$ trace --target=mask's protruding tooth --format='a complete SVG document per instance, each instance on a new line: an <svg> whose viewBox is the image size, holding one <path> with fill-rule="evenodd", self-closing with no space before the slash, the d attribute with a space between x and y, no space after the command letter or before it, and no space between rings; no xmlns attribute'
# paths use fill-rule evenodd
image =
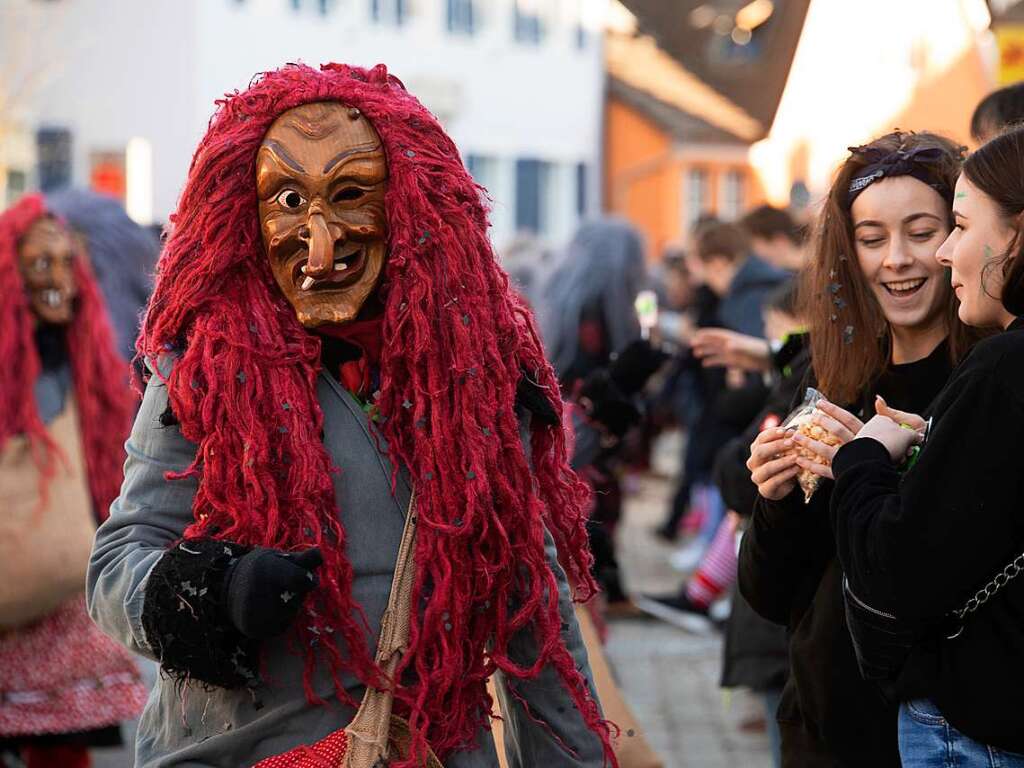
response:
<svg viewBox="0 0 1024 768"><path fill-rule="evenodd" d="M315 282L314 278L307 276L301 284L300 288L304 291L309 290L313 286Z"/></svg>
<svg viewBox="0 0 1024 768"><path fill-rule="evenodd" d="M339 261L334 264L334 271L343 271L347 269L348 265L341 261Z"/></svg>

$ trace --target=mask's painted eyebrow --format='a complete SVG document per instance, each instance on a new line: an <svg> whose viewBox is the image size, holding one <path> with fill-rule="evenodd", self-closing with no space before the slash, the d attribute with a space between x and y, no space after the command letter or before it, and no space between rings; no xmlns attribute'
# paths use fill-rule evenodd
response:
<svg viewBox="0 0 1024 768"><path fill-rule="evenodd" d="M306 173L305 169L287 153L287 151L279 143L272 139L269 139L264 142L264 146L271 150L274 155L294 171L304 174Z"/></svg>
<svg viewBox="0 0 1024 768"><path fill-rule="evenodd" d="M342 151L329 160L325 165L323 169L323 174L328 174L340 163L349 157L358 154L364 154L380 149L379 143L369 145L363 145Z"/></svg>

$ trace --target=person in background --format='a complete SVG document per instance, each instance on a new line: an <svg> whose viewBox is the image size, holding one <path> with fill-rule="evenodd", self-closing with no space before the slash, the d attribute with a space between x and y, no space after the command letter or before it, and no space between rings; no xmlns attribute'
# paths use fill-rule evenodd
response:
<svg viewBox="0 0 1024 768"><path fill-rule="evenodd" d="M749 212L741 219L740 223L750 236L751 250L767 263L784 270L795 273L801 270L806 261L806 251L805 247L806 229L799 225L787 211L763 204Z"/></svg>
<svg viewBox="0 0 1024 768"><path fill-rule="evenodd" d="M961 768L1024 767L1024 730L1021 726L1020 690L1024 684L1024 581L1016 578L1024 561L1024 485L1020 437L1024 430L1024 179L1024 127L999 135L970 156L956 185L955 228L935 255L959 297L959 319L970 326L1003 330L979 343L961 364L930 410L930 430L921 416L898 412L879 399L876 414L831 460L836 481L830 510L838 554L848 581L847 599L870 610L874 624L879 611L894 618L882 638L859 636L863 670L885 669L891 662L895 677L895 696L899 701L899 752L904 768L944 768L953 756ZM908 451L927 435L915 463L907 460ZM821 444L801 442L821 455Z"/></svg>
<svg viewBox="0 0 1024 768"><path fill-rule="evenodd" d="M139 318L153 287L153 274L161 246L153 234L130 219L121 202L111 197L84 189L67 189L46 196L48 206L68 223L76 235L83 238L93 270L102 290L116 335L120 355L129 360L135 356L135 341L139 328Z"/></svg>
<svg viewBox="0 0 1024 768"><path fill-rule="evenodd" d="M804 314L809 324L812 371L807 381L831 401L820 405L814 420L841 442L851 440L878 394L897 407L920 412L929 405L971 345L971 333L956 319L956 304L945 271L934 255L952 228L953 190L963 148L935 134L894 132L853 150L838 171L819 219L812 261L804 278ZM766 619L788 627L791 671L778 708L783 765L804 768L847 766L900 766L896 745L896 706L886 702L874 685L862 680L846 623L842 587L843 575L827 510L834 485L825 478L808 499L796 481L800 468L790 433L779 427L762 430L752 445L748 466L759 493L739 554L739 588L752 607ZM830 403L846 404L845 412Z"/></svg>
<svg viewBox="0 0 1024 768"><path fill-rule="evenodd" d="M633 226L623 219L608 217L585 222L578 230L545 282L539 309L542 334L547 354L566 392L594 370L607 364L610 355L641 336L640 328L634 304L638 293L647 283L641 236Z"/></svg>
<svg viewBox="0 0 1024 768"><path fill-rule="evenodd" d="M972 137L980 144L986 143L1008 127L1024 122L1024 82L1019 82L998 89L990 93L979 102L972 116L970 128Z"/></svg>
<svg viewBox="0 0 1024 768"><path fill-rule="evenodd" d="M624 589L614 548L613 531L621 515L622 495L612 450L606 449L610 442L614 447L639 415L628 400L618 396L619 387L606 376L613 354L640 340L641 332L635 308L636 296L646 283L642 240L637 230L623 219L609 217L583 223L547 280L539 309L544 346L561 384L564 399L580 406L574 409L573 424L576 435L572 467L583 476L595 491L588 528L596 576L613 611L631 605ZM623 376L629 365L619 366Z"/></svg>
<svg viewBox="0 0 1024 768"><path fill-rule="evenodd" d="M716 453L731 439L739 435L762 407L767 391L762 375L718 366L704 366L695 355L689 354L689 363L697 370L700 411L690 431L681 485L689 484L691 507L702 511L701 527L697 537L673 556L673 564L681 570L689 570L697 565L726 513L719 494L710 479ZM762 311L767 294L790 277L787 273L766 263L750 252L748 237L742 228L732 224L712 223L698 230L690 270L706 287L715 301L698 320L698 326L720 328L748 336L764 337ZM678 494L673 506L679 504Z"/></svg>
<svg viewBox="0 0 1024 768"><path fill-rule="evenodd" d="M695 329L714 325L719 299L712 290L699 279L699 266L690 253L678 249L674 254L668 270L667 295L672 296L674 270L682 274L676 282L678 288L685 287L686 312L658 311L658 332L664 340L681 346L680 354L675 355L668 369L659 402L666 403L687 435L693 434L702 412L702 371L688 347ZM684 442L679 481L663 522L655 528L655 534L667 542L676 542L683 520L696 520L697 515L691 515L692 471L688 471L686 446Z"/></svg>
<svg viewBox="0 0 1024 768"><path fill-rule="evenodd" d="M749 518L757 495L745 463L749 455L749 445L762 429L777 426L790 408L790 404L809 366L806 328L796 310L796 285L792 279L781 285L767 297L763 310L772 370L769 374L773 383L764 407L741 434L727 443L717 457L714 469L715 485L730 513L720 524L711 543L693 575L675 592L663 595L643 595L635 598L636 605L650 614L686 630L705 631L710 629L709 610L712 603L730 591L736 579L736 559L735 536L740 527L739 517ZM744 357L727 358L723 356L715 358L717 364L758 374L763 370L760 365Z"/></svg>
<svg viewBox="0 0 1024 768"><path fill-rule="evenodd" d="M86 768L91 765L90 748L121 744L120 724L141 712L147 695L132 657L90 622L83 593L94 521L105 519L120 484L133 403L126 363L118 355L102 298L84 253L39 195L29 195L0 215L0 360L0 509L4 518L0 564L5 609L0 616L0 764L4 753L16 755L27 768ZM60 552L61 563L54 563L53 552Z"/></svg>

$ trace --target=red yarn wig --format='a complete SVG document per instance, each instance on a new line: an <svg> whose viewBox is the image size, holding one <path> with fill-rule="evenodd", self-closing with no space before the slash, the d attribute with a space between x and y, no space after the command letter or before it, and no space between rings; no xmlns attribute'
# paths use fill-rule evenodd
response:
<svg viewBox="0 0 1024 768"><path fill-rule="evenodd" d="M557 382L542 352L532 317L513 293L488 244L486 210L454 144L431 115L382 64L370 70L328 63L319 70L295 64L261 75L244 91L224 98L195 154L158 273L138 351L152 360L172 348L181 352L168 380L169 401L185 436L199 446L192 472L200 478L188 537L211 535L248 544L288 549L318 544L324 551L321 585L297 631L335 673L348 669L365 682L379 679L351 591L352 574L335 505L331 461L320 436L323 419L314 390L320 366L320 340L302 327L273 280L261 236L255 187L255 155L274 118L301 104L332 100L360 108L381 135L390 169L385 203L389 227L389 254L380 291L384 308L379 427L392 456L407 467L416 485L419 525L414 606L411 649L403 662L418 682L397 691L410 720L417 754L429 743L441 756L472 745L492 706L484 682L498 668L511 678L531 678L547 663L556 668L570 697L602 741L611 764L610 732L561 638L556 581L544 555L544 526L550 529L580 599L594 594L584 514L587 491L567 464L562 430L533 425L531 458L524 453L514 406L517 383L524 370L550 393L552 406L561 413ZM511 634L530 627L540 652L534 666L521 668L507 655ZM340 631L350 652L344 658L332 643L315 643L316 633ZM315 657L311 651L306 664L307 694Z"/></svg>
<svg viewBox="0 0 1024 768"><path fill-rule="evenodd" d="M76 247L74 274L78 288L73 318L65 333L91 496L95 511L101 520L109 515L109 506L119 492L125 455L123 445L129 431L133 406L127 364L118 354L103 298L83 252ZM37 410L34 388L41 366L34 338L35 321L18 265L18 243L36 221L45 216L51 216L41 195L28 195L0 215L0 360L5 361L0 367L0 448L13 436L27 435L43 479L53 476L60 449L49 436Z"/></svg>

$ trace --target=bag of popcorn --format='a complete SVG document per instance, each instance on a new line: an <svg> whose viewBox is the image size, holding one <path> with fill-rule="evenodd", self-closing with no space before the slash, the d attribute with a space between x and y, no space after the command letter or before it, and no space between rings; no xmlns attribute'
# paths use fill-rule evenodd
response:
<svg viewBox="0 0 1024 768"><path fill-rule="evenodd" d="M813 422L814 413L819 402L825 398L814 388L807 388L802 404L788 416L783 425L784 429L794 431L831 446L839 445L840 441L833 434L823 427ZM798 483L804 493L805 503L809 502L820 483L821 477L805 469L798 474ZM797 455L821 464L827 463L824 458L801 446L794 448Z"/></svg>

